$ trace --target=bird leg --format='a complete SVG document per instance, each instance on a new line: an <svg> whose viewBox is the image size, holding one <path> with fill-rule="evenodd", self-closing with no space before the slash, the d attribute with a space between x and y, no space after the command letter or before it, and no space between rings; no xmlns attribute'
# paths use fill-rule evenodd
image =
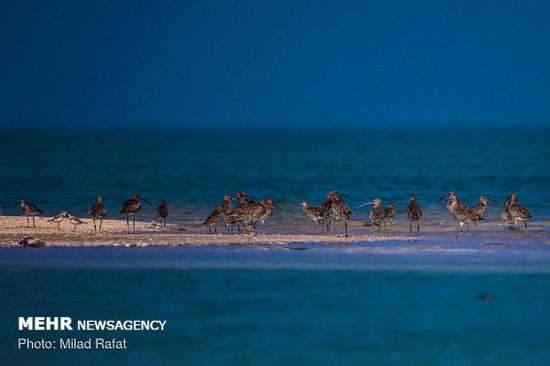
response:
<svg viewBox="0 0 550 366"><path fill-rule="evenodd" d="M127 230L129 233L129 214L127 214Z"/></svg>
<svg viewBox="0 0 550 366"><path fill-rule="evenodd" d="M100 223L99 228L100 234L102 230L102 224L103 218L100 218Z"/></svg>
<svg viewBox="0 0 550 366"><path fill-rule="evenodd" d="M417 223L417 230L419 233L419 220Z"/></svg>
<svg viewBox="0 0 550 366"><path fill-rule="evenodd" d="M93 217L94 228L94 232L97 233L96 223L96 219L94 218Z"/></svg>
<svg viewBox="0 0 550 366"><path fill-rule="evenodd" d="M527 232L527 222L525 221L524 220L525 232Z"/></svg>
<svg viewBox="0 0 550 366"><path fill-rule="evenodd" d="M164 218L164 227L166 227L166 218Z"/></svg>
<svg viewBox="0 0 550 366"><path fill-rule="evenodd" d="M412 232L412 222L409 222L410 232Z"/></svg>
<svg viewBox="0 0 550 366"><path fill-rule="evenodd" d="M135 235L135 220L136 216L134 213L133 218L133 232Z"/></svg>
<svg viewBox="0 0 550 366"><path fill-rule="evenodd" d="M348 237L347 228L347 220L344 220L345 224L345 237Z"/></svg>
<svg viewBox="0 0 550 366"><path fill-rule="evenodd" d="M33 227L36 227L35 222L35 218L33 215Z"/></svg>

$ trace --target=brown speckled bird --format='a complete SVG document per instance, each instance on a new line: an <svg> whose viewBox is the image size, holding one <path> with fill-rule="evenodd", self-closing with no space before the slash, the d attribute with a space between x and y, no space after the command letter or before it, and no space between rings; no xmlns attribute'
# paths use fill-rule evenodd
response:
<svg viewBox="0 0 550 366"><path fill-rule="evenodd" d="M513 222L513 218L509 211L510 199L507 198L504 202L504 207L506 208L502 211L501 216L502 218L505 222L506 230L509 230L509 224L512 220Z"/></svg>
<svg viewBox="0 0 550 366"><path fill-rule="evenodd" d="M302 210L305 215L315 223L321 226L321 222L322 218L320 212L321 211L320 207L309 206L308 202L304 201L298 203L295 205L299 205L304 206Z"/></svg>
<svg viewBox="0 0 550 366"><path fill-rule="evenodd" d="M157 217L158 217L160 222L162 222L164 228L165 226L166 228L166 221L169 214L167 206L166 208L165 200L161 200L160 203L159 207L157 207L156 212Z"/></svg>
<svg viewBox="0 0 550 366"><path fill-rule="evenodd" d="M124 202L121 209L120 214L124 214L127 216L127 220L128 232L129 230L129 217L132 216L133 218L133 231L135 234L135 218L141 207L141 202L139 201L144 201L152 207L151 203L145 199L141 198L138 194L134 194L130 199Z"/></svg>
<svg viewBox="0 0 550 366"><path fill-rule="evenodd" d="M474 215L470 211L465 205L461 205L459 200L457 196L453 196L451 199L451 213L454 219L458 222L460 226L462 231L464 231L463 227L465 224L469 232L469 223L473 221Z"/></svg>
<svg viewBox="0 0 550 366"><path fill-rule="evenodd" d="M416 199L414 194L410 194L410 198L409 203L405 211L406 213L407 219L409 222L410 231L412 232L412 223L415 222L417 223L417 231L419 231L419 223L422 217L422 210L420 206L416 203Z"/></svg>
<svg viewBox="0 0 550 366"><path fill-rule="evenodd" d="M212 212L211 211L202 224L208 227L208 232L211 233L211 229L213 225L214 227L215 233L217 233L217 228L219 223L220 223L222 216L222 212L221 208L217 204Z"/></svg>
<svg viewBox="0 0 550 366"><path fill-rule="evenodd" d="M101 233L102 227L102 222L105 217L106 217L107 213L107 211L104 205L103 198L101 195L97 195L96 202L90 207L88 212L90 217L92 218L94 225L94 230L97 234L96 220L99 220L99 230Z"/></svg>
<svg viewBox="0 0 550 366"><path fill-rule="evenodd" d="M264 213L256 220L261 222L262 232L264 229L264 222L274 214L275 208L282 210L279 206L275 204L271 198L270 199L264 200L263 200L259 203L265 208Z"/></svg>
<svg viewBox="0 0 550 366"><path fill-rule="evenodd" d="M487 210L487 202L488 200L498 204L498 202L494 200L489 198L485 195L481 195L479 199L479 203L476 204L470 207L469 209L472 214L474 224L477 224L478 219L479 220L484 219L484 215Z"/></svg>
<svg viewBox="0 0 550 366"><path fill-rule="evenodd" d="M30 227L29 216L32 216L33 220L33 227L36 227L35 223L35 219L34 216L40 213L43 213L43 211L37 208L34 204L26 202L24 199L20 200L20 207L27 220L27 227Z"/></svg>
<svg viewBox="0 0 550 366"><path fill-rule="evenodd" d="M396 211L395 210L396 206L392 203L390 203L384 210L385 215L384 224L388 223L391 224L393 223Z"/></svg>
<svg viewBox="0 0 550 366"><path fill-rule="evenodd" d="M385 213L384 208L381 207L382 199L377 198L372 201L365 203L357 207L356 209L369 205L374 205L369 214L369 218L372 226L378 226L378 231L380 231L385 219ZM373 228L370 230L374 230Z"/></svg>
<svg viewBox="0 0 550 366"><path fill-rule="evenodd" d="M330 190L327 194L327 198L325 202L321 205L320 210L321 217L328 220L328 224L327 228L330 229L331 221L333 220L340 219L344 221L345 227L345 236L348 237L347 226L348 221L354 214L347 205L339 196L343 196L351 199L351 197L342 193L337 192L334 190Z"/></svg>
<svg viewBox="0 0 550 366"><path fill-rule="evenodd" d="M519 205L517 202L517 197L516 193L512 193L510 197L510 204L508 210L517 228L519 221L524 222L525 232L527 231L527 220L532 217L528 210L525 206Z"/></svg>

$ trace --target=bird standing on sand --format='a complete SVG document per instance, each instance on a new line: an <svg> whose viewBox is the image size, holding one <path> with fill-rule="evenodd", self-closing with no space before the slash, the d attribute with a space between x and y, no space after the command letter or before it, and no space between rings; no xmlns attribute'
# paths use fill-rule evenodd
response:
<svg viewBox="0 0 550 366"><path fill-rule="evenodd" d="M320 212L321 211L320 207L309 206L308 202L306 201L301 201L303 202L296 203L296 205L300 205L304 208L302 210L305 215L315 223L319 225L320 227L322 218Z"/></svg>
<svg viewBox="0 0 550 366"><path fill-rule="evenodd" d="M381 207L382 199L377 198L372 201L365 203L357 207L356 209L369 205L374 205L369 214L370 221L372 226L378 226L378 231L380 231L381 227L384 222L386 217L385 210ZM370 230L374 230L373 228Z"/></svg>
<svg viewBox="0 0 550 366"><path fill-rule="evenodd" d="M211 233L211 228L213 225L215 229L215 233L217 233L217 227L222 217L222 213L221 209L219 205L217 205L212 212L209 213L209 214L203 223L203 225L209 226L208 227L208 232Z"/></svg>
<svg viewBox="0 0 550 366"><path fill-rule="evenodd" d="M481 195L479 199L479 203L476 204L470 207L469 209L471 212L474 219L474 224L478 225L477 224L477 221L483 219L484 215L487 210L487 202L488 200L498 204L498 202L494 200L489 198L485 195Z"/></svg>
<svg viewBox="0 0 550 366"><path fill-rule="evenodd" d="M328 224L327 228L330 229L330 224L333 219L340 219L344 221L345 225L345 236L348 237L347 228L347 222L354 214L347 205L339 196L343 196L351 199L351 197L347 195L337 192L334 190L330 190L327 194L327 198L325 202L321 205L320 209L321 209L320 213L322 218L328 220Z"/></svg>
<svg viewBox="0 0 550 366"><path fill-rule="evenodd" d="M238 221L236 215L236 214L227 213L223 215L223 219L226 230L228 233L233 234L233 230L235 225L238 225ZM240 228L238 226L238 228L240 232Z"/></svg>
<svg viewBox="0 0 550 366"><path fill-rule="evenodd" d="M506 208L502 211L501 216L502 218L505 222L506 230L509 230L509 223L514 220L513 219L512 215L511 215L509 210L510 200L508 197L504 202L504 207Z"/></svg>
<svg viewBox="0 0 550 366"><path fill-rule="evenodd" d="M469 232L469 223L473 221L474 218L472 213L465 205L461 205L459 200L457 196L453 196L451 200L451 213L454 218L459 224L463 232L464 231L463 227L465 224Z"/></svg>
<svg viewBox="0 0 550 366"><path fill-rule="evenodd" d="M169 213L165 203L165 200L161 200L160 203L159 207L157 207L156 212L158 219L159 217L159 222L162 222L163 220L163 226L166 227L166 220L168 216Z"/></svg>
<svg viewBox="0 0 550 366"><path fill-rule="evenodd" d="M105 217L106 217L107 213L107 211L104 205L103 201L103 197L99 194L96 199L96 202L90 207L88 212L90 217L93 219L95 233L97 233L96 220L100 221L99 226L99 230L101 233L102 227L102 222Z"/></svg>
<svg viewBox="0 0 550 366"><path fill-rule="evenodd" d="M77 233L76 232L77 226L85 224L87 224L86 222L79 219L73 214L69 214L69 219L70 223L73 225L73 232Z"/></svg>
<svg viewBox="0 0 550 366"><path fill-rule="evenodd" d="M419 221L421 220L422 216L422 210L420 206L416 203L416 199L414 194L410 194L410 199L409 204L405 210L407 218L409 222L410 232L412 232L412 223L415 222L417 223L417 231L419 231Z"/></svg>
<svg viewBox="0 0 550 366"><path fill-rule="evenodd" d="M48 221L49 222L53 222L57 224L57 230L59 233L60 229L60 224L65 220L67 215L66 211L61 211L60 213Z"/></svg>
<svg viewBox="0 0 550 366"><path fill-rule="evenodd" d="M265 209L264 213L257 219L257 221L261 221L262 228L262 232L264 229L264 223L266 219L270 218L274 213L276 207L280 210L282 210L279 206L275 204L271 198L266 200L262 200L260 203Z"/></svg>
<svg viewBox="0 0 550 366"><path fill-rule="evenodd" d="M33 220L33 227L36 227L35 222L35 218L34 216L40 213L43 213L43 211L37 208L34 204L26 202L22 199L21 201L20 199L20 206L23 213L26 217L27 221L27 227L30 227L29 218L29 216L32 216Z"/></svg>
<svg viewBox="0 0 550 366"><path fill-rule="evenodd" d="M388 223L391 224L393 223L396 211L395 210L396 206L392 203L390 203L384 210L385 216L384 223Z"/></svg>
<svg viewBox="0 0 550 366"><path fill-rule="evenodd" d="M145 199L141 198L138 194L134 194L130 199L124 202L121 209L120 214L126 214L127 218L127 226L129 232L129 217L133 215L133 233L135 233L135 218L141 207L141 201L145 201L147 203L152 206L150 202Z"/></svg>
<svg viewBox="0 0 550 366"><path fill-rule="evenodd" d="M517 202L517 196L515 192L509 197L510 203L508 210L517 228L518 225L518 221L523 221L525 228L525 232L527 232L527 220L532 217L528 210L525 206L519 205Z"/></svg>

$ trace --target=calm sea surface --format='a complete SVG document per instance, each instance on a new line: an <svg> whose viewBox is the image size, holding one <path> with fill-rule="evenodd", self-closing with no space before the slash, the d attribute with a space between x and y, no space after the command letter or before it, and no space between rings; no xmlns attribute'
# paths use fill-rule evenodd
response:
<svg viewBox="0 0 550 366"><path fill-rule="evenodd" d="M550 254L547 222L550 218L550 154L548 133L500 132L335 133L306 132L249 134L236 132L160 134L151 131L143 134L61 134L49 132L26 135L10 133L0 135L0 201L9 216L20 214L14 202L25 197L51 215L63 209L83 216L98 193L104 195L110 218L116 218L121 202L137 192L155 204L166 198L174 223L195 226L223 196L243 189L255 200L271 197L283 208L268 224L291 232L298 224L307 223L295 203L304 199L318 205L331 187L353 196L352 207L376 197L406 207L409 193L415 193L428 220L455 228L447 212L433 201L451 189L470 205L483 193L501 202L514 190L539 224L528 236L496 230L484 236L437 235L437 228L416 240L345 244L313 243L187 247L101 248L52 248L33 250L0 247L0 339L3 361L9 364L107 365L202 364L254 365L258 364L541 365L550 363ZM167 319L165 332L17 332L17 317L33 315L70 316L74 319ZM128 341L128 351L23 351L16 348L18 336L36 339L67 337L125 337ZM502 204L489 207L487 222L499 220ZM154 210L143 208L141 218L152 219Z"/></svg>

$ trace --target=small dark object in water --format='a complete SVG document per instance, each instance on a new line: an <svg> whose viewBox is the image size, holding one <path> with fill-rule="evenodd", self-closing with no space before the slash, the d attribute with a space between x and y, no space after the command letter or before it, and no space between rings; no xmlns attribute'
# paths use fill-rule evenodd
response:
<svg viewBox="0 0 550 366"><path fill-rule="evenodd" d="M494 295L488 294L479 294L477 297L477 299L486 301L490 301L494 300Z"/></svg>
<svg viewBox="0 0 550 366"><path fill-rule="evenodd" d="M47 246L45 242L44 242L39 239L33 239L35 238L29 236L22 239L19 243L21 247L40 248L45 247Z"/></svg>

